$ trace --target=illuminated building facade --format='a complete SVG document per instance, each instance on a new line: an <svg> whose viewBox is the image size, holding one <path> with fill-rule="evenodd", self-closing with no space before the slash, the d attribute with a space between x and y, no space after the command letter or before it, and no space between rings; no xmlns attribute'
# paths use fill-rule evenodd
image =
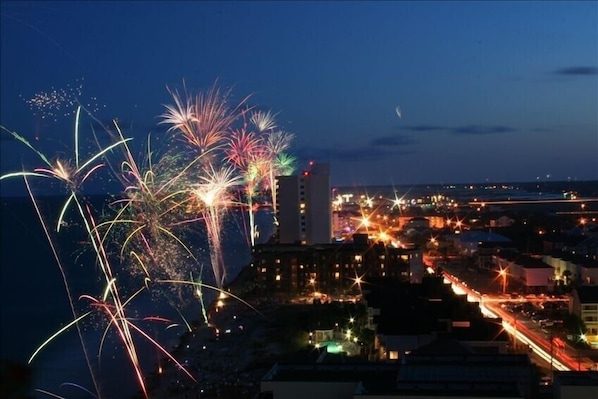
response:
<svg viewBox="0 0 598 399"><path fill-rule="evenodd" d="M387 246L381 243L372 243L366 240L365 242L334 244L324 244L311 246L294 244L267 244L255 245L253 253L253 263L256 275L256 284L260 290L271 292L311 292L359 294L362 288L362 283L367 284L368 279L391 279L409 282L420 282L423 274L422 251L418 249L404 249Z"/></svg>
<svg viewBox="0 0 598 399"><path fill-rule="evenodd" d="M277 177L278 207L277 211L278 229L278 242L282 244L295 244L308 245L330 243L332 238L330 169L328 164L316 164L312 163L309 170L303 171L300 175L284 176Z"/></svg>

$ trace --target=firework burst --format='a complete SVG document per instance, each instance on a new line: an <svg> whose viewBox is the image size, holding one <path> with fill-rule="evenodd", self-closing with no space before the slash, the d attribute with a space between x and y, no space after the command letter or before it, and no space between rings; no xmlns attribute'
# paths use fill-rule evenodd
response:
<svg viewBox="0 0 598 399"><path fill-rule="evenodd" d="M230 90L223 91L215 84L205 92L199 92L194 98L186 94L184 99L177 91L171 91L175 104L166 106L166 111L162 116L163 120L159 123L170 125L169 131L179 135L181 139L200 154L207 153L222 146L234 123L239 116L239 109L245 100L235 107L229 106Z"/></svg>
<svg viewBox="0 0 598 399"><path fill-rule="evenodd" d="M34 115L42 119L52 120L56 122L60 118L73 116L77 111L78 107L83 106L92 113L97 112L106 105L100 106L96 97L85 98L83 94L83 79L76 79L73 85L69 84L63 88L56 88L52 87L49 91L43 91L36 93L30 98L21 97L30 108Z"/></svg>
<svg viewBox="0 0 598 399"><path fill-rule="evenodd" d="M234 187L239 184L239 176L233 176L233 167L223 168L216 170L210 164L210 168L206 170L205 176L201 176L202 181L193 191L198 203L206 228L210 245L210 256L215 280L219 288L222 286L226 278L226 269L223 261L221 247L221 215L233 202L231 198L231 192Z"/></svg>

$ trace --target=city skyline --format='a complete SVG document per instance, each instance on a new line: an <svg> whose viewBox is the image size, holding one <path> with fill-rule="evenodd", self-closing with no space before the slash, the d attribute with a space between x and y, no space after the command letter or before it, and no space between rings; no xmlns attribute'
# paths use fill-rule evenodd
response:
<svg viewBox="0 0 598 399"><path fill-rule="evenodd" d="M63 2L23 3L4 1L1 7L1 125L24 136L48 154L66 150L72 142L74 120L72 103L63 101L61 109L38 109L33 101L37 93L67 92L83 101L104 124L117 118L139 149L148 133L158 136L166 133L164 126L158 124L165 105L173 102L167 89L205 90L215 83L231 90L236 100L251 94L249 105L276 113L279 127L296 135L290 152L299 158L299 169L309 160L331 164L331 182L333 186L392 185L550 180L598 180L598 3L592 2L301 2L109 2L77 3ZM2 132L1 174L16 171L35 157L7 133ZM23 185L18 182L2 183L3 194Z"/></svg>

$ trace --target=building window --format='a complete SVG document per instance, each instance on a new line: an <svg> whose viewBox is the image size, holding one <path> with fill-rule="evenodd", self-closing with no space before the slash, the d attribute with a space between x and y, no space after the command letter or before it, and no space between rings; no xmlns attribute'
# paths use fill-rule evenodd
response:
<svg viewBox="0 0 598 399"><path fill-rule="evenodd" d="M338 280L340 278L340 274L339 272L335 272L334 275L335 280Z"/></svg>
<svg viewBox="0 0 598 399"><path fill-rule="evenodd" d="M261 267L261 272L264 273L268 272L267 271L267 270L264 266L262 269Z"/></svg>
<svg viewBox="0 0 598 399"><path fill-rule="evenodd" d="M281 280L281 276L282 275L278 274L276 276L276 281L280 281Z"/></svg>

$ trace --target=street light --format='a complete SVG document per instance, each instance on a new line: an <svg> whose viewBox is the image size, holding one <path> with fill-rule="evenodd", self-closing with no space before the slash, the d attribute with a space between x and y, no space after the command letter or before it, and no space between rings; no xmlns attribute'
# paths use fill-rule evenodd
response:
<svg viewBox="0 0 598 399"><path fill-rule="evenodd" d="M499 274L502 278L502 292L504 295L506 291L507 273L506 269L500 269L499 272Z"/></svg>

